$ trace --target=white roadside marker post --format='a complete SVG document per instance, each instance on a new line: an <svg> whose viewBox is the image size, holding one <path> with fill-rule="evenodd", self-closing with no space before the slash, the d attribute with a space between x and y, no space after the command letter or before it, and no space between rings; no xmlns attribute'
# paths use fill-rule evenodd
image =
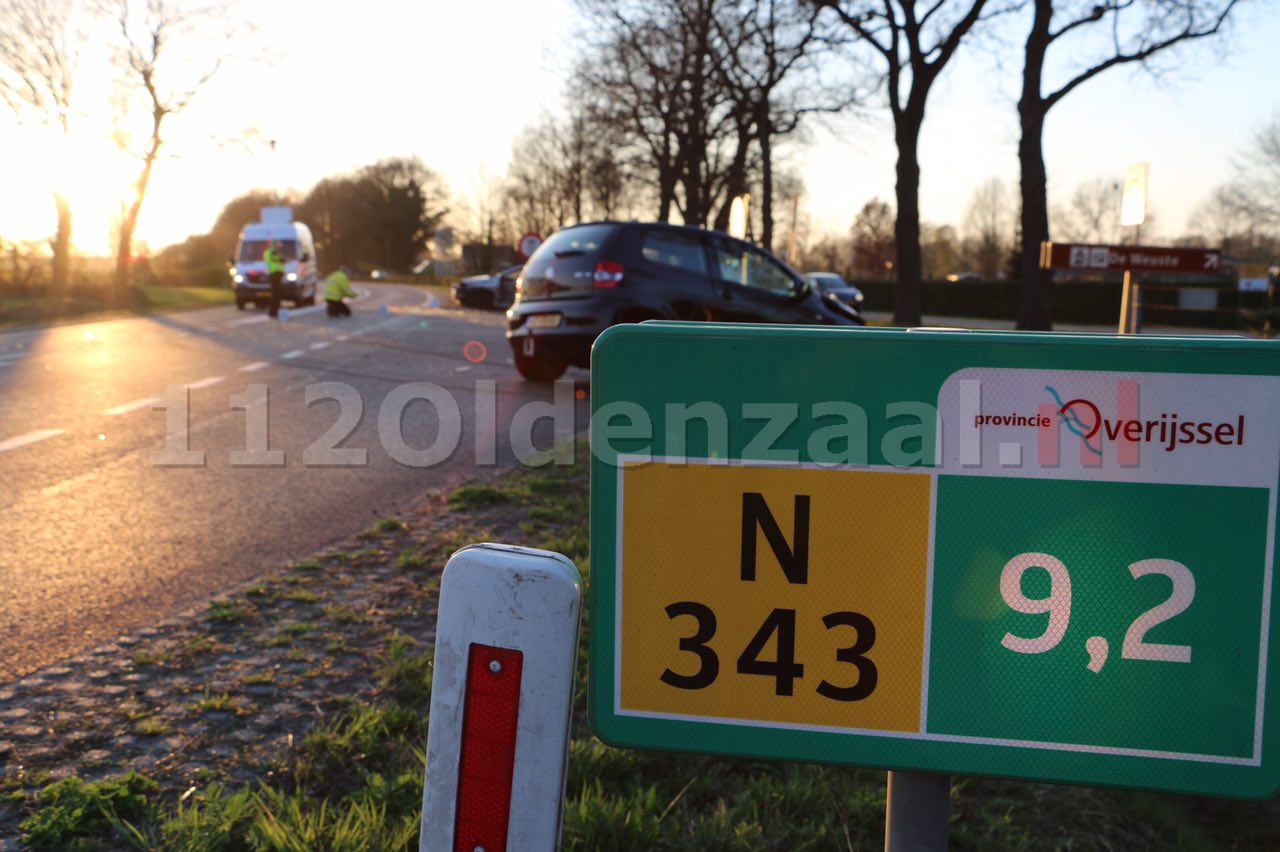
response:
<svg viewBox="0 0 1280 852"><path fill-rule="evenodd" d="M462 548L448 560L441 582L429 722L420 852L541 852L559 849L563 809L582 585L580 573L569 559L559 553L499 544L480 544Z"/></svg>

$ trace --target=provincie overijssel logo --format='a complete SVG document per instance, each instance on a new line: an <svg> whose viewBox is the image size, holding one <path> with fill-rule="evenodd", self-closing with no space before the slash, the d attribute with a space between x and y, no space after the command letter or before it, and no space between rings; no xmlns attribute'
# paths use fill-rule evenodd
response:
<svg viewBox="0 0 1280 852"><path fill-rule="evenodd" d="M974 416L973 427L979 431L985 428L1028 428L1037 430L1038 459L1041 464L1057 465L1060 426L1079 439L1082 460L1091 465L1100 464L1106 443L1115 445L1119 462L1125 466L1137 464L1139 446L1146 445L1160 448L1165 454L1196 446L1243 447L1246 440L1246 414L1232 413L1219 419L1205 419L1174 410L1144 416L1139 414L1137 382L1132 380L1118 380L1114 416L1088 397L1067 397L1051 384L1043 385L1048 400L1038 403L1033 414L1014 412L993 414L979 413Z"/></svg>

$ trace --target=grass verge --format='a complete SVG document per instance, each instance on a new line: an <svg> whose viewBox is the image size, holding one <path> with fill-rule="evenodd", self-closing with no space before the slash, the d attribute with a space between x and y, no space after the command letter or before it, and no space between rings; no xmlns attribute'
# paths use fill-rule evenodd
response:
<svg viewBox="0 0 1280 852"><path fill-rule="evenodd" d="M110 307L99 298L83 295L72 296L59 301L44 297L7 294L0 295L0 327L21 324L43 324L92 318L124 317L195 309L234 303L234 295L229 287L170 286L148 286L142 288L142 297L134 297L139 303L129 307Z"/></svg>
<svg viewBox="0 0 1280 852"><path fill-rule="evenodd" d="M370 699L350 699L311 730L293 750L279 756L281 770L254 786L233 788L210 782L175 801L159 801L152 780L135 774L89 783L75 777L51 783L26 802L25 842L35 849L262 850L412 850L417 846L433 650L402 634L392 634L368 665L377 689ZM586 728L585 640L589 617L584 622L562 846L567 850L850 850L880 848L884 832L885 773L871 770L614 749L597 741ZM1248 803L1193 797L959 777L952 780L951 847L957 850L1241 850L1280 848L1280 808L1275 801ZM448 500L449 523L415 551L444 555L475 541L504 540L562 552L587 569L588 481L585 467L519 471L500 481L463 486ZM222 695L208 695L209 709L229 710Z"/></svg>

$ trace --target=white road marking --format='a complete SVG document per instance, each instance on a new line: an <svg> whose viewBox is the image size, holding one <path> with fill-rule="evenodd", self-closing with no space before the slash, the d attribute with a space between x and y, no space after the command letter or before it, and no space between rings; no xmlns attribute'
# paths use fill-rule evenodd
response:
<svg viewBox="0 0 1280 852"><path fill-rule="evenodd" d="M318 350L326 348L330 346L330 342L317 342L310 344L308 348L314 350Z"/></svg>
<svg viewBox="0 0 1280 852"><path fill-rule="evenodd" d="M259 315L238 319L228 323L229 327L234 327L260 323L267 321L270 318L266 315Z"/></svg>
<svg viewBox="0 0 1280 852"><path fill-rule="evenodd" d="M209 387L221 383L225 378L221 376L212 376L184 385L189 390L197 390Z"/></svg>
<svg viewBox="0 0 1280 852"><path fill-rule="evenodd" d="M350 339L350 335L342 335L337 338L337 342L344 342Z"/></svg>
<svg viewBox="0 0 1280 852"><path fill-rule="evenodd" d="M0 452L9 451L66 433L64 429L46 429L31 432L8 439L0 442Z"/></svg>
<svg viewBox="0 0 1280 852"><path fill-rule="evenodd" d="M304 354L302 350L292 350L282 354L280 357L285 360L298 358Z"/></svg>
<svg viewBox="0 0 1280 852"><path fill-rule="evenodd" d="M48 497L57 496L69 490L77 485L94 480L98 478L98 472L94 471L64 480L54 485L46 487L41 489L41 495Z"/></svg>
<svg viewBox="0 0 1280 852"><path fill-rule="evenodd" d="M162 401L160 397L147 397L107 409L102 413L106 416L116 416L126 414L143 408L147 408L158 404Z"/></svg>
<svg viewBox="0 0 1280 852"><path fill-rule="evenodd" d="M244 373L253 372L265 368L269 366L269 362L261 361L256 361L238 368L238 371Z"/></svg>

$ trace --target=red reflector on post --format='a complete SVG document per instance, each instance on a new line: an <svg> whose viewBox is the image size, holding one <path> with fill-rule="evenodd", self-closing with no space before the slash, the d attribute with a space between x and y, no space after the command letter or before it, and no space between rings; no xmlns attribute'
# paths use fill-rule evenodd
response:
<svg viewBox="0 0 1280 852"><path fill-rule="evenodd" d="M454 845L455 852L472 852L479 848L492 852L506 849L513 777L523 655L520 651L473 643L469 650L463 714Z"/></svg>

